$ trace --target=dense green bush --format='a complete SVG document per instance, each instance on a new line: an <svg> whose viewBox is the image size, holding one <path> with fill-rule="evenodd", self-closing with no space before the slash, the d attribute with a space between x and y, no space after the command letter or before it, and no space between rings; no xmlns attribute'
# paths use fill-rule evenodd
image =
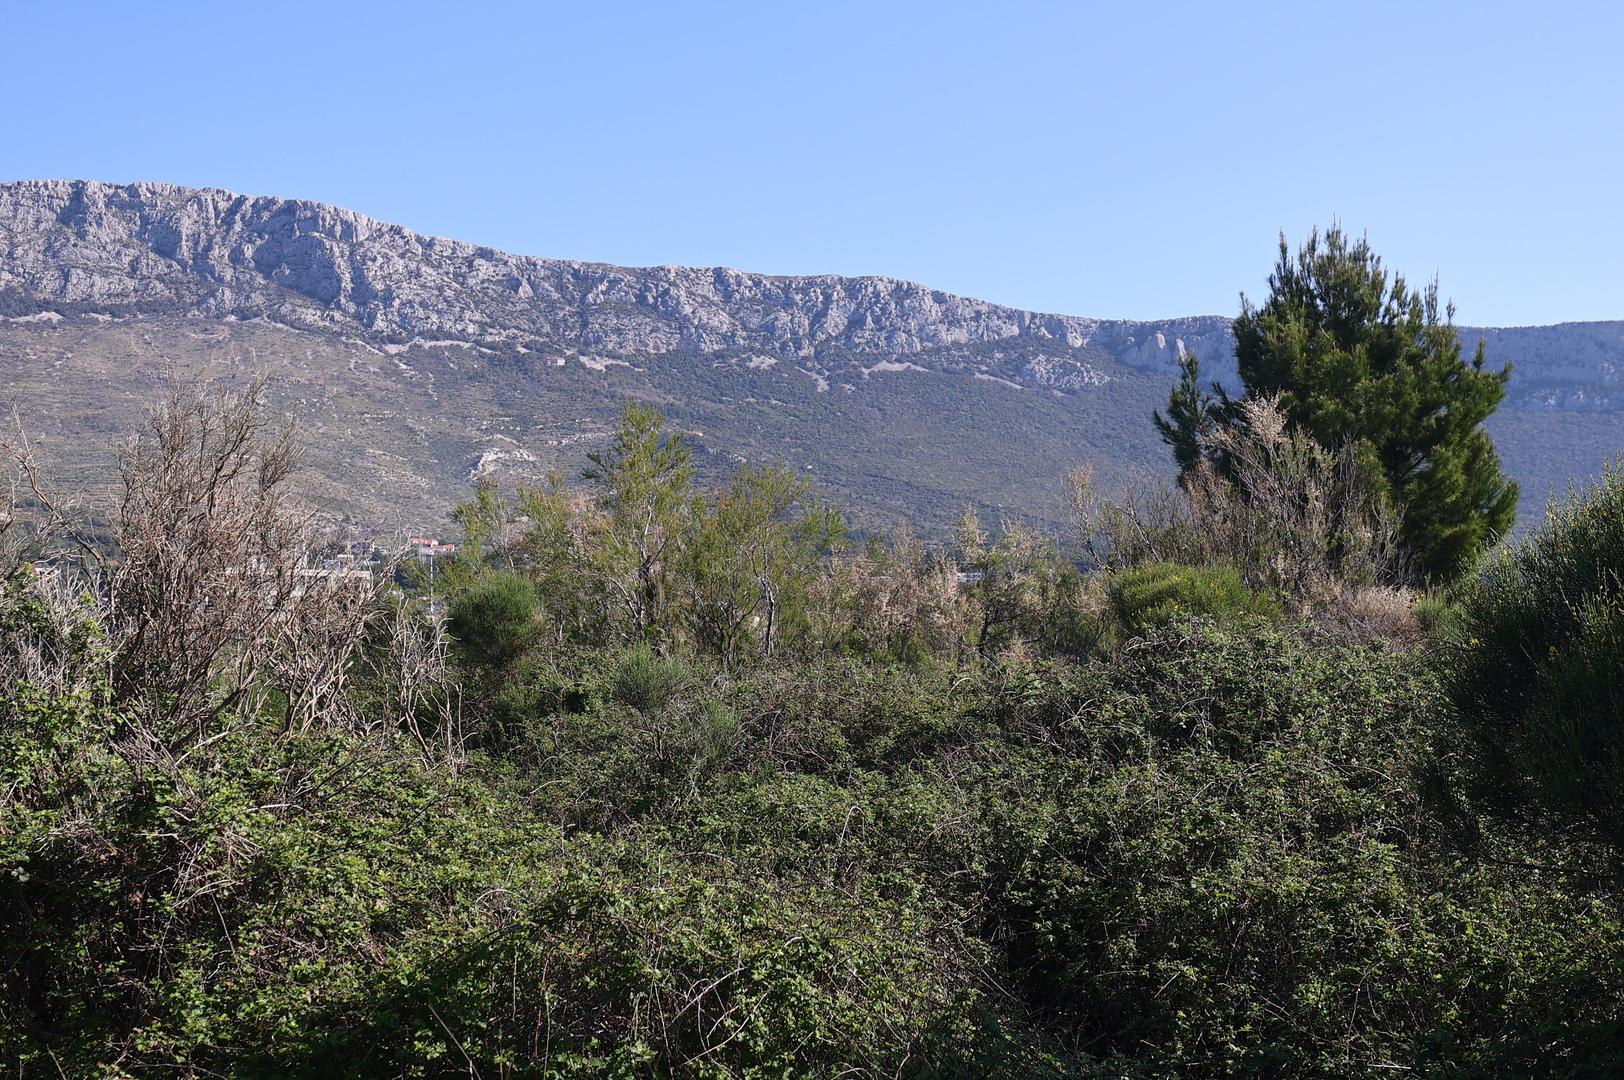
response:
<svg viewBox="0 0 1624 1080"><path fill-rule="evenodd" d="M1554 507L1542 529L1490 562L1465 590L1454 626L1450 689L1481 770L1480 790L1502 808L1579 821L1624 849L1624 460L1608 467L1600 483Z"/></svg>
<svg viewBox="0 0 1624 1080"><path fill-rule="evenodd" d="M1419 661L1387 649L1326 646L1262 625L1197 623L1150 635L1103 662L958 671L830 658L704 680L681 659L584 651L514 666L502 696L512 735L454 771L426 764L410 741L325 730L287 733L272 713L168 764L121 733L132 730L93 683L67 697L24 690L7 708L0 746L8 776L0 870L0 1054L27 1073L168 1070L239 1075L858 1075L1347 1076L1381 1065L1458 1075L1594 1074L1619 1053L1624 940L1616 903L1583 879L1522 863L1583 863L1581 847L1558 859L1504 831L1485 860L1454 850L1423 796L1436 689Z"/></svg>
<svg viewBox="0 0 1624 1080"><path fill-rule="evenodd" d="M624 651L616 663L611 690L615 700L646 715L659 713L672 703L681 692L692 682L693 674L688 665L678 657L657 655L648 645L638 644Z"/></svg>
<svg viewBox="0 0 1624 1080"><path fill-rule="evenodd" d="M1139 635L1154 627L1193 616L1204 616L1221 620L1242 617L1270 619L1280 617L1279 604L1271 598L1248 587L1237 569L1226 565L1193 566L1165 563L1153 563L1116 572L1110 579L1108 594L1112 611L1121 628L1129 635Z"/></svg>
<svg viewBox="0 0 1624 1080"><path fill-rule="evenodd" d="M974 991L935 955L928 929L909 905L849 896L812 880L781 880L750 865L683 855L671 844L564 836L527 813L523 802L484 782L450 780L348 740L324 738L277 744L268 728L233 741L207 769L184 770L174 785L152 788L126 772L92 845L83 848L34 832L27 850L8 843L3 871L5 994L0 1056L27 1066L87 1075L118 1058L122 1072L167 1069L196 1074L433 1076L468 1069L566 1076L640 1075L677 1069L689 1074L800 1075L841 1071L892 1074L911 1053L956 1057L964 1051L948 1038L975 1034ZM293 812L274 808L278 775L324 767L332 787Z"/></svg>
<svg viewBox="0 0 1624 1080"><path fill-rule="evenodd" d="M465 659L474 664L500 668L510 664L524 654L535 642L540 630L540 602L535 588L529 580L515 573L493 572L485 575L466 591L459 594L451 601L448 612L448 628Z"/></svg>
<svg viewBox="0 0 1624 1080"><path fill-rule="evenodd" d="M1461 615L1457 589L1451 588L1424 593L1417 596L1412 611L1413 615L1422 634L1430 641L1444 643L1459 639L1458 621Z"/></svg>
<svg viewBox="0 0 1624 1080"><path fill-rule="evenodd" d="M1377 1067L1479 1075L1526 1075L1559 1067L1594 1076L1622 1047L1616 996L1624 987L1618 960L1624 939L1616 909L1568 891L1580 883L1460 859L1443 846L1416 777L1429 752L1429 679L1409 660L1380 648L1325 648L1270 631L1237 632L1198 623L1177 635L1159 635L1123 652L1115 663L1064 676L1028 720L1067 751L1053 758L1016 752L984 783L996 811L988 876L997 891L1009 961L1031 1003L1063 1017L1077 1043L1131 1075L1349 1076Z"/></svg>

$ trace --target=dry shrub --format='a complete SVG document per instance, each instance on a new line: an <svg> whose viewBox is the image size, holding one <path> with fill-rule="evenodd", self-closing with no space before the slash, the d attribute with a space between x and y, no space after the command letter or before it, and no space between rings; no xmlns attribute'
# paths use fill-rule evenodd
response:
<svg viewBox="0 0 1624 1080"><path fill-rule="evenodd" d="M1240 420L1236 425L1216 427L1208 437L1208 454L1185 476L1183 484L1196 530L1208 547L1209 558L1229 561L1240 567L1253 586L1271 588L1310 604L1323 595L1400 578L1399 519L1364 478L1352 446L1327 449L1301 430L1290 428L1274 397L1240 402Z"/></svg>
<svg viewBox="0 0 1624 1080"><path fill-rule="evenodd" d="M106 648L91 648L98 610L65 565L51 559L73 535L70 505L52 495L43 483L30 438L20 418L14 414L10 431L0 439L0 615L0 682L11 688L23 684L70 696L93 684L105 672Z"/></svg>
<svg viewBox="0 0 1624 1080"><path fill-rule="evenodd" d="M106 625L114 647L114 689L122 698L141 701L145 714L173 745L208 737L217 720L269 688L282 692L288 729L354 720L344 686L348 669L377 611L376 591L383 576L329 575L308 565L318 539L314 515L294 495L291 482L299 463L291 425L272 426L265 405L266 379L258 378L241 392L176 390L150 417L148 429L128 442L119 457L122 492L113 522L119 556L102 562Z"/></svg>
<svg viewBox="0 0 1624 1080"><path fill-rule="evenodd" d="M383 621L380 647L368 652L369 673L385 695L382 712L416 744L425 761L444 765L455 774L464 762L466 737L462 688L452 672L450 640L443 611L406 604L395 604Z"/></svg>
<svg viewBox="0 0 1624 1080"><path fill-rule="evenodd" d="M104 683L110 656L98 634L96 604L69 577L53 567L38 571L21 570L0 588L0 684L12 689L25 684L59 695L72 696Z"/></svg>
<svg viewBox="0 0 1624 1080"><path fill-rule="evenodd" d="M954 575L965 582L974 628L972 642L983 658L996 656L1006 644L1019 640L1047 655L1086 655L1098 644L1101 628L1097 616L1102 608L1083 575L1059 551L1052 536L1028 524L1005 520L995 540L985 533L973 508L967 508L956 529L960 574Z"/></svg>
<svg viewBox="0 0 1624 1080"><path fill-rule="evenodd" d="M994 657L994 671L1005 679L1028 674L1036 668L1041 656L1028 642L1018 636L1012 636L1003 644Z"/></svg>
<svg viewBox="0 0 1624 1080"><path fill-rule="evenodd" d="M1407 587L1378 586L1343 588L1315 611L1316 620L1335 637L1352 642L1380 640L1410 648L1419 647L1425 640L1424 631L1414 611L1417 594Z"/></svg>
<svg viewBox="0 0 1624 1080"><path fill-rule="evenodd" d="M1091 465L1072 469L1067 478L1067 501L1071 536L1091 566L1111 570L1149 563L1186 563L1202 561L1208 554L1206 543L1197 530L1188 497L1182 489L1161 481L1140 477L1129 482L1111 498L1101 497Z"/></svg>
<svg viewBox="0 0 1624 1080"><path fill-rule="evenodd" d="M977 615L972 597L960 584L958 567L949 560L933 556L906 526L896 533L888 549L876 545L865 553L836 561L814 584L808 605L812 618L811 637L814 642L857 644L868 656L888 655L906 659L922 655L963 658Z"/></svg>
<svg viewBox="0 0 1624 1080"><path fill-rule="evenodd" d="M310 565L320 539L316 519L292 492L298 461L291 427L270 423L265 404L266 381L260 377L239 392L177 389L150 415L147 428L124 445L119 457L120 495L111 517L113 551L86 538L79 523L85 515L45 489L22 426L0 446L8 473L0 535L5 557L0 567L15 603L29 603L29 620L15 620L2 651L10 673L44 687L67 689L76 683L71 672L53 670L49 643L93 627L113 698L129 715L143 755L161 759L184 754L276 700L286 731L361 726L348 683L361 647L383 610L378 594L393 573L329 572Z"/></svg>
<svg viewBox="0 0 1624 1080"><path fill-rule="evenodd" d="M1352 446L1326 449L1305 432L1290 427L1275 398L1241 401L1236 424L1216 426L1205 436L1203 459L1185 474L1178 488L1136 484L1115 499L1102 499L1095 490L1091 469L1074 470L1069 480L1072 533L1087 557L1099 567L1115 570L1151 564L1227 564L1238 568L1249 586L1282 595L1304 613L1345 605L1344 597L1406 580L1396 515L1365 478Z"/></svg>

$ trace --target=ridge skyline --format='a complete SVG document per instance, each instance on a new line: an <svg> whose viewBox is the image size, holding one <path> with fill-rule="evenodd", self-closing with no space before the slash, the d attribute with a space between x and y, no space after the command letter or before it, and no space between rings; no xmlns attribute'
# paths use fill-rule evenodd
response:
<svg viewBox="0 0 1624 1080"><path fill-rule="evenodd" d="M15 396L31 396L64 418L54 436L77 477L100 476L106 464L72 438L122 415L130 428L141 387L181 371L229 381L252 369L279 372L283 406L330 446L321 493L338 512L367 520L443 513L473 477L574 472L578 458L606 438L622 400L653 401L695 438L717 476L733 461L783 459L815 472L835 496L882 521L910 516L934 530L965 504L1057 523L1060 477L1066 467L1092 461L1112 485L1170 469L1148 417L1164 403L1182 353L1195 351L1206 378L1235 383L1229 315L1115 320L1013 308L893 276L781 275L670 263L645 267L517 254L455 238L424 235L376 216L323 203L150 181L128 183L62 179L0 183L0 365ZM1467 348L1484 338L1491 366L1516 361L1508 399L1490 427L1526 485L1525 516L1624 442L1624 320L1504 328L1460 326ZM398 467L383 491L353 491L346 473L355 455L383 453Z"/></svg>
<svg viewBox="0 0 1624 1080"><path fill-rule="evenodd" d="M419 238L481 251L492 251L518 259L583 267L641 271L688 270L735 273L775 281L816 281L843 280L905 285L1007 310L1095 322L1154 324L1196 320L1233 321L1234 316L1215 311L1196 311L1140 317L1058 310L994 299L933 284L929 279L886 272L802 271L757 270L743 264L686 262L679 260L627 263L601 258L527 252L514 247L471 240L449 233L424 230L402 222L318 198L243 191L215 184L188 185L161 179L146 178L122 181L88 177L57 176L53 177L17 177L0 181L0 189L26 188L32 185L90 185L115 190L154 189L176 194L208 194L255 201L268 201L336 212L387 230L398 230ZM1475 330L1509 330L1605 324L1618 320L1606 318L1564 318L1551 321L1525 322L1476 321L1456 325ZM1390 274L1404 272L1388 267Z"/></svg>

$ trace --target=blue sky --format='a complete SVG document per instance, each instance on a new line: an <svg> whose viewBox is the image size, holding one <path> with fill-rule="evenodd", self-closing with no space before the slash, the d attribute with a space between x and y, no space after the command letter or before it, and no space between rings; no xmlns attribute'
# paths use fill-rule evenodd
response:
<svg viewBox="0 0 1624 1080"><path fill-rule="evenodd" d="M882 273L1022 307L1111 318L1235 312L1239 291L1262 292L1280 229L1293 238L1337 217L1413 279L1437 275L1465 323L1504 325L1624 317L1624 5L1597 3L1208 4L694 3L177 4L10 3L4 9L0 178L151 179L329 201L420 230L532 254L631 264L725 265L772 273Z"/></svg>

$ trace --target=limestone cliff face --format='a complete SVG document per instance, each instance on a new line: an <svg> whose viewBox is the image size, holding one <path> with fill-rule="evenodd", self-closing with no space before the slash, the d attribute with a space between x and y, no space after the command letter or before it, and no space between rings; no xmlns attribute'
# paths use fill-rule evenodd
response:
<svg viewBox="0 0 1624 1080"><path fill-rule="evenodd" d="M55 180L0 184L0 318L21 319L75 315L182 315L234 321L258 320L350 337L393 351L414 344L472 345L562 365L573 360L601 372L605 364L671 354L731 354L732 362L755 367L784 361L827 387L860 384L878 372L955 371L1026 389L1070 395L1091 392L1126 370L1169 376L1186 351L1200 355L1206 376L1235 384L1229 319L1212 315L1141 322L1034 313L879 277L767 276L720 268L662 267L637 268L519 256L454 240L423 236L354 212L318 203L157 184ZM1462 329L1468 349L1485 337L1490 364L1516 363L1509 407L1590 411L1624 408L1624 321L1497 330Z"/></svg>
<svg viewBox="0 0 1624 1080"><path fill-rule="evenodd" d="M788 357L811 357L826 349L903 355L940 347L1028 338L1081 347L1098 326L1095 320L1020 311L887 278L771 277L731 270L678 267L630 268L519 256L452 240L421 236L347 210L309 202L145 183L121 186L85 181L29 181L0 185L0 286L34 300L89 310L191 311L216 318L266 318L291 325L350 329L388 340L446 338L483 343L633 353L751 349Z"/></svg>
<svg viewBox="0 0 1624 1080"><path fill-rule="evenodd" d="M772 277L725 269L635 268L525 257L411 231L324 204L155 184L34 181L0 184L0 381L38 428L41 452L74 484L99 484L110 474L109 439L135 426L155 387L176 375L231 380L252 369L274 375L278 406L299 420L317 468L310 492L330 508L366 521L434 521L462 495L469 477L499 472L519 480L578 470L585 450L602 445L628 396L666 405L719 476L737 460L786 460L812 473L835 500L881 521L904 519L942 531L966 504L1053 521L1064 469L1088 461L1107 484L1172 466L1148 418L1165 403L1181 354L1197 353L1207 379L1236 380L1230 320L1214 316L1131 322L1025 312L886 278ZM1516 361L1510 397L1489 425L1512 473L1523 482L1525 518L1624 445L1624 321L1461 333L1470 348L1483 336L1491 365Z"/></svg>

